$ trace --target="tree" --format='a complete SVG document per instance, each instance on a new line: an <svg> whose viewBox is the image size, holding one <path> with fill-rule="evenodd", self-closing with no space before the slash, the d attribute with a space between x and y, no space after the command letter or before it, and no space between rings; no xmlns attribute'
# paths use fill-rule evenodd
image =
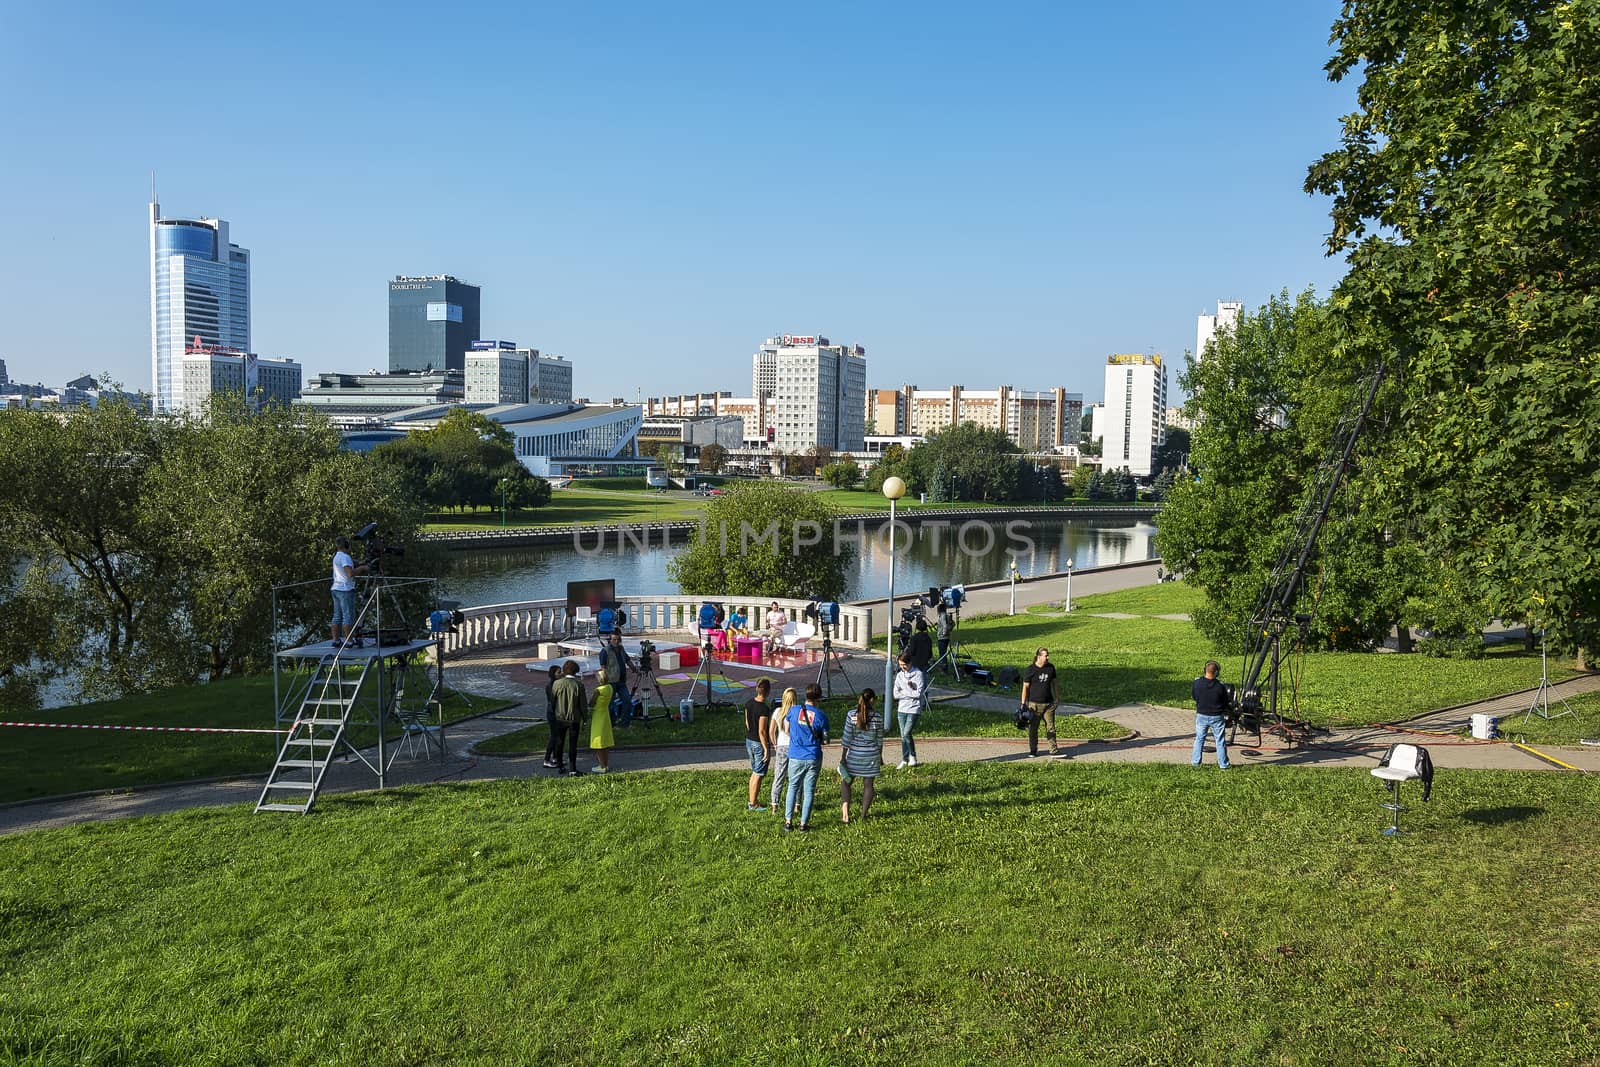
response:
<svg viewBox="0 0 1600 1067"><path fill-rule="evenodd" d="M836 488L849 489L856 487L862 481L862 470L852 456L847 456L843 459L826 465L821 471L821 476L826 483Z"/></svg>
<svg viewBox="0 0 1600 1067"><path fill-rule="evenodd" d="M1070 482L1071 491L1075 494L1089 500L1099 499L1100 494L1100 480L1098 471L1094 468L1086 465L1081 465L1074 468Z"/></svg>
<svg viewBox="0 0 1600 1067"><path fill-rule="evenodd" d="M969 422L935 432L910 450L905 463L905 477L912 492L926 492L932 501L961 500L1005 501L1016 498L1021 484L1018 460L1022 451L1005 433Z"/></svg>
<svg viewBox="0 0 1600 1067"><path fill-rule="evenodd" d="M1137 493L1136 483L1128 467L1124 466L1101 472L1101 486L1104 497L1109 500L1126 502L1135 500Z"/></svg>
<svg viewBox="0 0 1600 1067"><path fill-rule="evenodd" d="M637 441L637 452L641 457L654 458L658 455L660 449L661 443L659 439L649 438Z"/></svg>
<svg viewBox="0 0 1600 1067"><path fill-rule="evenodd" d="M1342 144L1310 167L1305 187L1333 198L1329 254L1344 253L1350 268L1334 294L1335 308L1363 357L1390 359L1394 370L1383 413L1390 423L1386 448L1369 486L1372 498L1428 546L1428 556L1482 594L1501 617L1529 617L1562 645L1592 647L1600 634L1600 575L1593 548L1600 540L1600 330L1595 281L1600 263L1600 78L1600 6L1544 0L1486 0L1477 4L1349 0L1334 27L1335 52L1326 69L1335 82L1359 73L1356 111L1344 120Z"/></svg>
<svg viewBox="0 0 1600 1067"><path fill-rule="evenodd" d="M711 474L717 474L722 470L727 458L726 450L720 445L715 443L711 443L701 447L699 453L699 470Z"/></svg>
<svg viewBox="0 0 1600 1067"><path fill-rule="evenodd" d="M527 471L515 457L514 438L509 430L480 413L457 407L446 414L434 427L412 431L406 438L379 446L373 454L396 470L406 491L434 510L498 506L502 481L506 481L508 507L513 495L530 508L549 502L549 485Z"/></svg>
<svg viewBox="0 0 1600 1067"><path fill-rule="evenodd" d="M1153 471L1158 472L1180 469L1187 461L1191 446L1191 431L1175 427L1166 427L1165 442L1157 448L1152 459Z"/></svg>
<svg viewBox="0 0 1600 1067"><path fill-rule="evenodd" d="M836 541L833 523L836 512L819 494L765 480L733 486L723 495L709 500L697 540L668 563L668 575L687 595L712 597L733 596L801 598L812 596L833 599L842 597L853 558L853 545Z"/></svg>

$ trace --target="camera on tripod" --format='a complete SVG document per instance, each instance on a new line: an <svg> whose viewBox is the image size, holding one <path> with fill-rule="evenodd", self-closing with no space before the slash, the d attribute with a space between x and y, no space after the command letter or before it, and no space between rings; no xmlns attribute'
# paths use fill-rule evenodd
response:
<svg viewBox="0 0 1600 1067"><path fill-rule="evenodd" d="M812 598L802 612L805 619L813 624L826 642L830 639L840 622L840 605L835 601Z"/></svg>
<svg viewBox="0 0 1600 1067"><path fill-rule="evenodd" d="M383 570L382 560L386 556L404 557L404 546L385 542L379 535L379 524L374 520L355 532L353 538L362 542L365 556L359 563L372 575L381 575Z"/></svg>
<svg viewBox="0 0 1600 1067"><path fill-rule="evenodd" d="M641 639L639 651L636 661L640 673L648 673L654 669L656 647L653 642L647 639Z"/></svg>
<svg viewBox="0 0 1600 1067"><path fill-rule="evenodd" d="M445 605L441 604L440 608L430 613L428 617L430 635L436 637L457 633L459 626L464 619L463 613L453 605Z"/></svg>

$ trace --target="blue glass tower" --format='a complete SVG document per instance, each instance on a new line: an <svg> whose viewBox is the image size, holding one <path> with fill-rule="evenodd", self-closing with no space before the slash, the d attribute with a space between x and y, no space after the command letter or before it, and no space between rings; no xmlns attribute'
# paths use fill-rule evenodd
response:
<svg viewBox="0 0 1600 1067"><path fill-rule="evenodd" d="M448 274L420 277L396 277L389 286L389 372L435 370L465 370L465 356L473 341L480 339L479 287L462 282Z"/></svg>
<svg viewBox="0 0 1600 1067"><path fill-rule="evenodd" d="M228 222L217 219L162 219L159 204L153 197L150 206L152 366L152 400L156 413L170 413L182 409L182 356L196 338L208 346L246 353L250 348L250 284L249 251L229 242Z"/></svg>

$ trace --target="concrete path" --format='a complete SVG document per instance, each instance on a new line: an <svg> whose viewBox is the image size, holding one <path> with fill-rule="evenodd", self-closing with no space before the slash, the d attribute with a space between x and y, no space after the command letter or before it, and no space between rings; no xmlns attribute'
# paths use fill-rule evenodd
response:
<svg viewBox="0 0 1600 1067"><path fill-rule="evenodd" d="M1407 740L1427 746L1438 769L1563 770L1558 765L1507 741L1478 741L1459 736L1475 711L1502 717L1502 728L1515 737L1515 725L1533 701L1533 690L1428 713L1404 724L1318 732L1310 745L1291 749L1270 741L1260 747L1235 745L1229 750L1237 771L1268 764L1326 767L1372 767L1390 743ZM464 721L449 727L447 759L396 759L388 776L391 785L552 776L537 756L509 758L478 755L472 747L479 741L522 728L541 717L543 697L522 665L532 654L526 649L499 649L477 654L448 669L450 684L475 692L527 702L522 706ZM1023 733L1001 738L918 738L923 763L1025 761L1050 766L1082 762L1188 763L1192 751L1194 710L1131 703L1107 710L1069 704L1064 709L1106 718L1128 729L1130 739L1111 742L1063 741L1059 757L1029 760ZM0 834L257 800L264 777L259 775L239 779L112 792L0 806ZM616 772L655 770L736 770L747 766L742 745L681 745L656 748L627 746L613 750L611 763ZM934 687L930 716L937 717L939 704L949 701L1009 718L1016 706L1015 695ZM1579 770L1600 774L1600 747L1531 745L1532 749ZM327 792L346 792L375 788L375 777L353 759L330 769ZM860 654L844 659L844 668L855 688L882 688L883 656ZM1600 674L1588 674L1552 686L1548 697L1555 711L1561 699L1600 689ZM785 679L790 685L811 680L815 668ZM1209 769L1215 756L1208 750L1204 759Z"/></svg>

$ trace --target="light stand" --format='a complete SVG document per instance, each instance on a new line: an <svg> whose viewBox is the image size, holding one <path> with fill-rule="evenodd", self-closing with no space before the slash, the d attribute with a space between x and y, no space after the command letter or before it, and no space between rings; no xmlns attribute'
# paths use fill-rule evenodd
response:
<svg viewBox="0 0 1600 1067"><path fill-rule="evenodd" d="M1558 697L1557 702L1562 710L1552 713L1550 709L1550 693L1551 685L1548 673L1546 631L1541 630L1541 679L1533 700L1522 721L1525 726L1535 714L1544 719L1549 720L1574 715L1574 711L1564 699Z"/></svg>
<svg viewBox="0 0 1600 1067"><path fill-rule="evenodd" d="M931 687L932 673L942 662L948 666L956 680L964 680L961 664L963 648L960 636L960 605L947 609L954 612L954 622L951 628L950 640L946 651L935 659L928 669L928 682Z"/></svg>
<svg viewBox="0 0 1600 1067"><path fill-rule="evenodd" d="M843 678L852 695L858 695L843 664L836 661L835 657L843 657L844 654L835 650L831 638L832 626L824 623L821 627L823 634L823 659L819 662L816 683L819 688L824 688L827 699L832 699L831 681L835 670Z"/></svg>
<svg viewBox="0 0 1600 1067"><path fill-rule="evenodd" d="M733 708L731 703L718 700L712 682L712 676L722 679L725 685L731 685L725 674L718 669L713 671L710 667L714 660L711 640L708 633L702 631L699 663L688 694L689 701L693 706L695 689L704 678L707 691L705 707L707 711L719 706Z"/></svg>

